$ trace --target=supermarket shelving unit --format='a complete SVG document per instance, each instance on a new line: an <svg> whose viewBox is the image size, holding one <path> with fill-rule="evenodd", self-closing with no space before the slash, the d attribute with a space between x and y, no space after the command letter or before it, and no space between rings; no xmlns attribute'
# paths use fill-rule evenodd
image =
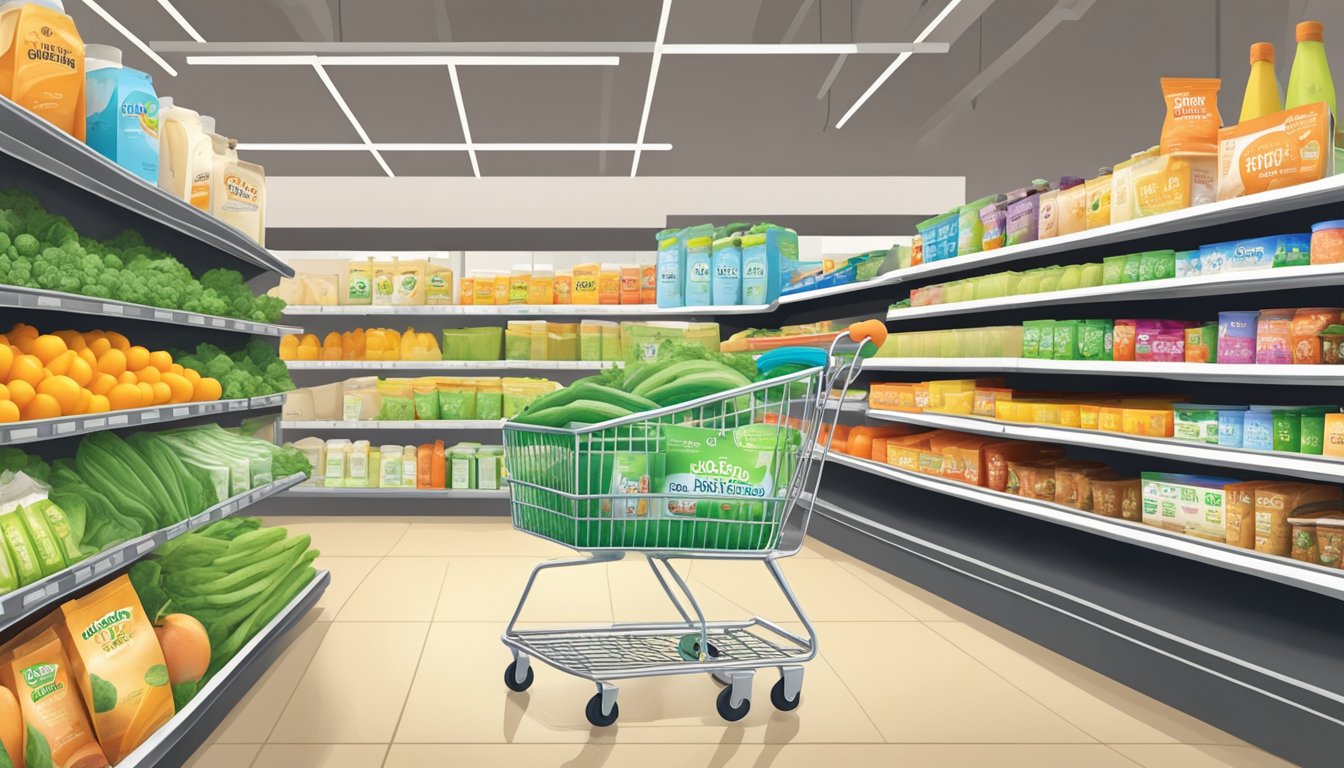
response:
<svg viewBox="0 0 1344 768"><path fill-rule="evenodd" d="M126 229L138 230L148 244L174 254L195 274L220 266L234 268L250 279L268 271L290 276L292 269L234 228L150 185L10 101L0 98L0 186L33 192L47 209L67 217L80 233L108 239ZM247 335L274 338L300 329L13 286L0 286L0 315L46 327L99 327L122 331L140 342L168 349L210 340L228 348L240 345ZM317 601L330 581L327 572L320 572L304 591L201 690L197 697L120 765L182 764L282 649L284 637ZM295 474L222 501L192 518L106 550L31 585L0 596L0 630L13 631L46 612L60 601L80 594L118 574L162 544L193 529L232 515L298 484L303 476ZM27 450L50 456L72 455L74 446L68 439L96 431L147 428L188 420L233 423L261 412L275 413L285 402L283 394L255 398L179 404L7 424L0 427L0 445L24 444Z"/></svg>

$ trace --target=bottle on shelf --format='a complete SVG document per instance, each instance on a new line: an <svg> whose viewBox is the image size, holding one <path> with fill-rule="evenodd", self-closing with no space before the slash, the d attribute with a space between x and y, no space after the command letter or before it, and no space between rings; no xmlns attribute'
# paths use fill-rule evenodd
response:
<svg viewBox="0 0 1344 768"><path fill-rule="evenodd" d="M1274 70L1274 45L1267 42L1256 42L1250 48L1250 73L1243 100L1239 120L1241 122L1277 112L1285 107Z"/></svg>
<svg viewBox="0 0 1344 768"><path fill-rule="evenodd" d="M86 137L86 114L85 47L70 16L66 14L61 0L35 0L31 2L0 2L0 94L83 142Z"/></svg>
<svg viewBox="0 0 1344 768"><path fill-rule="evenodd" d="M86 141L91 148L151 184L157 184L159 163L157 129L159 102L150 76L143 72L123 66L121 50L112 46L91 44L86 47Z"/></svg>
<svg viewBox="0 0 1344 768"><path fill-rule="evenodd" d="M207 213L211 210L211 194L214 157L212 140L205 131L199 114L193 110L176 105L171 97L160 98L159 121L159 153L158 186L170 194Z"/></svg>
<svg viewBox="0 0 1344 768"><path fill-rule="evenodd" d="M1336 96L1323 42L1323 26L1320 21L1309 21L1300 22L1296 27L1297 45L1286 92L1285 107L1289 109L1306 104L1325 101L1332 115L1337 121Z"/></svg>

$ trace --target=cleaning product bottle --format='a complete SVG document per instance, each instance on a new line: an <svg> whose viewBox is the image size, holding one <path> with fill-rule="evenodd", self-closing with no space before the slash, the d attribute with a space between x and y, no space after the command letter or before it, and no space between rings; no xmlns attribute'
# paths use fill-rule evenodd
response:
<svg viewBox="0 0 1344 768"><path fill-rule="evenodd" d="M713 231L712 226L704 225L691 228L683 233L683 250L685 254L685 280L683 290L684 306L691 307L712 305L712 253Z"/></svg>
<svg viewBox="0 0 1344 768"><path fill-rule="evenodd" d="M265 245L265 173L261 166L241 160L237 157L236 140L228 139L222 155L215 155L211 173L210 209L215 217L233 226L261 245ZM212 137L211 150L213 156L214 150Z"/></svg>
<svg viewBox="0 0 1344 768"><path fill-rule="evenodd" d="M1332 117L1338 122L1335 92L1323 42L1323 26L1321 22L1308 20L1296 25L1297 46L1286 92L1285 107L1291 109L1301 105L1324 101L1328 105Z"/></svg>
<svg viewBox="0 0 1344 768"><path fill-rule="evenodd" d="M86 138L86 115L85 47L72 20L65 12L61 0L11 0L0 4L0 94L82 141Z"/></svg>
<svg viewBox="0 0 1344 768"><path fill-rule="evenodd" d="M1244 95L1239 121L1242 122L1283 110L1283 102L1274 70L1274 45L1267 42L1253 43L1250 49L1250 74Z"/></svg>
<svg viewBox="0 0 1344 768"><path fill-rule="evenodd" d="M684 298L682 290L685 261L680 241L681 229L665 229L657 234L658 250L656 264L656 297L658 306L672 308L684 306Z"/></svg>
<svg viewBox="0 0 1344 768"><path fill-rule="evenodd" d="M404 447L402 457L402 468L401 487L406 488L415 488L417 485L417 447L414 445L408 445Z"/></svg>
<svg viewBox="0 0 1344 768"><path fill-rule="evenodd" d="M720 227L715 233L711 251L713 272L711 296L713 306L727 306L742 304L742 278L741 274L742 252L740 238L734 230L728 227Z"/></svg>
<svg viewBox="0 0 1344 768"><path fill-rule="evenodd" d="M127 170L151 183L158 183L159 143L158 123L159 103L149 74L122 66L120 49L110 46L91 44L86 47L86 141L89 146Z"/></svg>
<svg viewBox="0 0 1344 768"><path fill-rule="evenodd" d="M198 112L177 106L169 96L160 100L159 123L159 165L158 184L162 189L204 211L211 211L210 195L214 156L211 137L204 131Z"/></svg>

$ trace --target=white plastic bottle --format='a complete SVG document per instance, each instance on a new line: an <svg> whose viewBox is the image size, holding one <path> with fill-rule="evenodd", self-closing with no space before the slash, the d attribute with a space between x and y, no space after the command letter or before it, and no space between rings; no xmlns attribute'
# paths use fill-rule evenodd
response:
<svg viewBox="0 0 1344 768"><path fill-rule="evenodd" d="M204 130L198 112L176 105L171 97L162 97L160 101L160 139L158 183L160 187L177 197L204 211L211 211L211 186L214 156L212 140Z"/></svg>
<svg viewBox="0 0 1344 768"><path fill-rule="evenodd" d="M403 449L401 486L404 488L417 488L417 447L414 445L408 445Z"/></svg>

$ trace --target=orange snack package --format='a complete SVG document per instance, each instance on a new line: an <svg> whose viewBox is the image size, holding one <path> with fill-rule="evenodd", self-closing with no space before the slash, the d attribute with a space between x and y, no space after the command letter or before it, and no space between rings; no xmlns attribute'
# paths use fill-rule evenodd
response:
<svg viewBox="0 0 1344 768"><path fill-rule="evenodd" d="M0 681L16 694L26 727L24 752L26 764L41 762L54 768L104 768L110 764L95 738L84 709L69 661L55 630L49 626L15 648L13 653L0 668Z"/></svg>
<svg viewBox="0 0 1344 768"><path fill-rule="evenodd" d="M1334 172L1331 117L1328 106L1321 101L1247 121L1218 131L1218 201L1318 180Z"/></svg>
<svg viewBox="0 0 1344 768"><path fill-rule="evenodd" d="M1217 78L1161 78L1161 84L1166 105L1166 113L1160 137L1160 153L1189 152L1211 153L1217 151L1221 121L1217 101L1221 80Z"/></svg>

